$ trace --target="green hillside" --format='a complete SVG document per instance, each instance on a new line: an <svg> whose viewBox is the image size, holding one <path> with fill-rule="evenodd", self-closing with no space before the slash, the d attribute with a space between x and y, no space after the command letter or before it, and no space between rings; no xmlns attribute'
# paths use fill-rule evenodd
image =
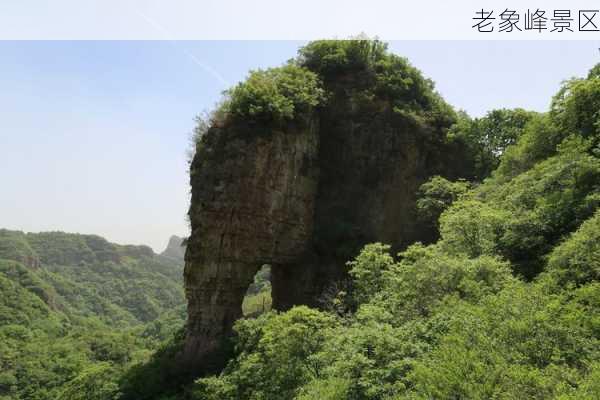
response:
<svg viewBox="0 0 600 400"><path fill-rule="evenodd" d="M124 246L113 244L98 236L70 234L60 232L34 233L0 230L0 399L70 399L67 382L74 384L83 380L102 379L97 390L113 395L118 388L114 382L104 378L118 376L124 368L147 359L151 352L183 326L185 314L182 280L182 266L155 255L147 246Z"/></svg>

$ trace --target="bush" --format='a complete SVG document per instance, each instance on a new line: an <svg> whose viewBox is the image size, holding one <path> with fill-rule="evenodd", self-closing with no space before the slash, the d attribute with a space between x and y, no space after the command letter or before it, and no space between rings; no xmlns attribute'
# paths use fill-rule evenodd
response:
<svg viewBox="0 0 600 400"><path fill-rule="evenodd" d="M377 40L365 39L337 40L326 40L314 41L303 47L299 51L298 63L303 66L327 78L336 74L340 74L351 71L362 70L373 68L376 62L386 57L387 45Z"/></svg>
<svg viewBox="0 0 600 400"><path fill-rule="evenodd" d="M366 245L355 259L347 264L350 268L349 273L353 279L354 289L354 295L356 303L362 303L366 302L383 288L384 284L384 272L389 270L394 263L393 258L389 255L390 246L379 243Z"/></svg>
<svg viewBox="0 0 600 400"><path fill-rule="evenodd" d="M503 210L492 207L487 204L477 200L463 200L455 204L440 216L440 231L442 239L442 247L451 254L464 254L471 258L486 254L490 255L497 254L499 239L504 232L507 219L509 214Z"/></svg>
<svg viewBox="0 0 600 400"><path fill-rule="evenodd" d="M600 281L600 210L591 218L582 224L581 226L573 235L560 245L554 249L549 258L548 265L548 272L557 279L557 283L561 286L565 286L570 283L576 285L581 285L595 281Z"/></svg>
<svg viewBox="0 0 600 400"><path fill-rule="evenodd" d="M249 122L280 122L294 120L299 120L302 116L306 117L312 109L320 104L323 99L323 92L317 75L303 68L290 64L282 67L255 71L251 72L248 78L227 92L229 98L224 105L225 109L233 117Z"/></svg>
<svg viewBox="0 0 600 400"><path fill-rule="evenodd" d="M446 300L447 296L455 296L461 299L475 302L486 296L497 292L512 280L509 264L491 256L482 256L470 259L461 254L455 255L449 255L438 245L425 247L418 244L410 247L404 252L400 254L401 261L384 274L385 286L375 301L385 305L385 308L395 315L396 323L432 315L433 311Z"/></svg>
<svg viewBox="0 0 600 400"><path fill-rule="evenodd" d="M577 381L587 381L588 365L598 357L598 345L597 328L593 328L595 315L599 311L597 303L592 309L576 299L572 301L568 295L547 295L540 288L530 284L517 283L508 286L496 296L486 297L480 305L465 305L454 310L460 317L453 320L449 331L432 352L416 364L410 380L414 383L414 398L452 398L473 399L490 398L509 399L524 398L549 399L572 392L577 386ZM600 293L596 284L595 293Z"/></svg>
<svg viewBox="0 0 600 400"><path fill-rule="evenodd" d="M437 230L439 227L438 220L441 215L453 202L457 200L463 195L468 192L470 186L468 182L464 181L460 181L452 182L440 176L434 176L427 182L421 185L417 194L418 198L416 204L419 220Z"/></svg>
<svg viewBox="0 0 600 400"><path fill-rule="evenodd" d="M335 326L334 318L324 313L301 306L281 314L269 313L252 320L240 320L235 324L237 357L232 360L221 376L199 379L194 387L195 399L255 399L286 400L294 398L300 386L318 376L323 367L312 356L320 350L324 344L327 329Z"/></svg>

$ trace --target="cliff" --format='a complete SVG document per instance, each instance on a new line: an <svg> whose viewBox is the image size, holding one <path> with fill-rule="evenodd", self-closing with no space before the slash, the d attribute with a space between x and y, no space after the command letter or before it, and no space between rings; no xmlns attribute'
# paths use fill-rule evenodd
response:
<svg viewBox="0 0 600 400"><path fill-rule="evenodd" d="M283 310L297 304L317 306L323 290L346 276L346 263L366 243L376 241L390 243L397 251L416 241L430 242L435 239L435 232L418 224L415 212L417 188L433 174L454 178L465 175L469 168L460 161L462 146L446 137L455 112L434 92L432 84L402 58L389 54L379 41L354 40L314 42L303 48L295 61L281 68L256 72L229 92L228 99L201 133L190 171L192 198L189 213L192 231L186 251L185 284L188 303L188 321L183 359L196 371L213 370L221 364L222 340L230 334L232 325L240 316L243 297L255 274L264 263L272 266L273 308Z"/></svg>

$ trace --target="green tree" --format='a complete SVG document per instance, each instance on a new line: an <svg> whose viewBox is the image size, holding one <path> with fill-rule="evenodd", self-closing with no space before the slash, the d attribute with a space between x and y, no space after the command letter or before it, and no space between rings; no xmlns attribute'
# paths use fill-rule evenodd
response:
<svg viewBox="0 0 600 400"><path fill-rule="evenodd" d="M350 268L349 273L353 279L354 289L354 297L356 302L361 303L367 302L373 295L377 293L383 288L385 276L384 272L389 270L394 263L393 258L389 255L390 246L379 243L373 243L365 246L354 260L347 263Z"/></svg>
<svg viewBox="0 0 600 400"><path fill-rule="evenodd" d="M224 103L225 111L229 113L235 118L239 118L247 122L252 121L264 123L298 119L309 112L323 100L323 92L317 75L305 69L291 64L282 67L265 70L252 71L247 79L227 92L228 100Z"/></svg>
<svg viewBox="0 0 600 400"><path fill-rule="evenodd" d="M118 373L110 363L98 363L81 372L77 377L66 384L62 392L57 400L117 400L119 397L119 388L117 382Z"/></svg>
<svg viewBox="0 0 600 400"><path fill-rule="evenodd" d="M239 320L235 327L237 335L236 346L237 356L233 359L220 377L202 378L196 383L195 394L197 399L228 398L266 399L281 400L293 398L301 386L319 375L324 367L312 356L323 347L327 329L335 327L335 319L327 314L301 306L282 314L268 313L255 320Z"/></svg>
<svg viewBox="0 0 600 400"><path fill-rule="evenodd" d="M487 177L498 167L501 158L508 148L514 145L524 133L528 124L537 117L536 113L518 108L514 109L499 109L488 112L484 117L472 119L465 113L460 113L456 124L451 129L449 136L455 139L459 138L463 140L469 149L468 157L470 157L474 170L474 177L480 181Z"/></svg>
<svg viewBox="0 0 600 400"><path fill-rule="evenodd" d="M416 205L419 218L422 222L430 226L437 231L439 227L438 221L442 213L454 202L467 193L470 187L469 183L463 180L452 182L440 176L435 176L421 186L417 194L418 198Z"/></svg>
<svg viewBox="0 0 600 400"><path fill-rule="evenodd" d="M569 238L554 249L550 255L548 263L548 272L557 279L559 285L564 286L570 283L577 285L581 285L595 281L600 281L600 210L594 216L582 224L580 228Z"/></svg>

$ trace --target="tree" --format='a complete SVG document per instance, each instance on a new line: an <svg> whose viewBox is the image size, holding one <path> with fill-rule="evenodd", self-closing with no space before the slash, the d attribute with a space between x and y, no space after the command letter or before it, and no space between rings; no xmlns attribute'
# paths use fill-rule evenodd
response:
<svg viewBox="0 0 600 400"><path fill-rule="evenodd" d="M562 287L568 284L581 285L595 281L600 281L600 210L594 216L582 224L580 228L565 241L555 248L550 255L548 263L548 272L557 279L557 283Z"/></svg>
<svg viewBox="0 0 600 400"><path fill-rule="evenodd" d="M347 263L350 268L349 273L353 279L354 291L354 300L358 303L363 303L368 301L370 297L377 293L383 288L384 282L384 272L389 270L394 263L393 258L389 255L390 246L379 243L365 245L356 259Z"/></svg>
<svg viewBox="0 0 600 400"><path fill-rule="evenodd" d="M499 109L488 112L484 117L472 119L464 113L460 113L457 122L451 129L449 135L453 138L461 138L469 148L469 156L474 167L474 174L476 179L481 181L492 173L498 166L503 155L523 134L527 126L538 114L518 108L516 109Z"/></svg>
<svg viewBox="0 0 600 400"><path fill-rule="evenodd" d="M470 187L469 183L463 180L452 182L440 176L435 176L421 186L417 194L418 198L416 205L419 219L436 230L440 227L438 221L442 213L454 202L467 193Z"/></svg>
<svg viewBox="0 0 600 400"><path fill-rule="evenodd" d="M263 70L252 71L247 79L227 92L228 100L222 105L233 118L238 118L248 122L258 122L262 123L279 122L286 120L294 120L306 115L323 100L323 90L320 86L319 77L307 69L291 64L282 67Z"/></svg>

